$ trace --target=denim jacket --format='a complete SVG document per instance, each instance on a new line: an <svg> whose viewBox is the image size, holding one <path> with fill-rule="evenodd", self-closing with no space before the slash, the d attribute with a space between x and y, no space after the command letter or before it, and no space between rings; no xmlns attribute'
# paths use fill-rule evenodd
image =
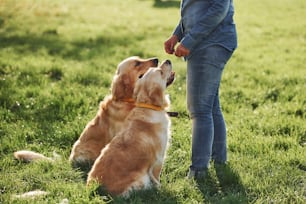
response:
<svg viewBox="0 0 306 204"><path fill-rule="evenodd" d="M179 23L173 33L173 34L177 36L182 45L190 50L191 54L195 50L207 47L211 45L218 45L222 46L231 51L233 51L237 46L237 37L236 30L233 18L234 12L233 0L181 0L181 18Z"/></svg>

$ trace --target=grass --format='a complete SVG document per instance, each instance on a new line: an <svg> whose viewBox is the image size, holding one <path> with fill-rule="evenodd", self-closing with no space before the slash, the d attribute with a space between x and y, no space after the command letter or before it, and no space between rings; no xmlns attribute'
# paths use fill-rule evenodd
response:
<svg viewBox="0 0 306 204"><path fill-rule="evenodd" d="M191 122L188 116L185 97L186 64L180 59L165 54L163 50L163 42L171 33L179 18L179 1L138 0L112 1L85 0L72 1L0 0L0 179L0 203L59 203L66 198L72 203L304 203L306 198L305 187L306 159L305 154L306 132L305 118L306 104L306 80L305 76L306 52L306 28L305 15L306 2L302 0L259 1L235 0L236 13L235 17L239 38L239 47L225 69L221 86L221 99L227 124L229 163L228 167L211 167L207 179L201 183L191 182L184 180L190 161ZM177 77L169 92L172 102L171 110L180 112L180 118L172 118L172 139L161 177L162 186L157 189L135 193L128 199L114 198L85 187L84 172L73 169L67 161L73 143L79 136L85 125L96 113L99 101L108 93L117 62L131 55L138 55L142 57L156 57L172 60ZM24 164L13 159L12 152L21 149L29 149L51 156L53 151L61 155L62 159L52 164L47 162L39 162ZM23 200L15 199L11 196L36 189L48 191L49 195L33 200Z"/></svg>

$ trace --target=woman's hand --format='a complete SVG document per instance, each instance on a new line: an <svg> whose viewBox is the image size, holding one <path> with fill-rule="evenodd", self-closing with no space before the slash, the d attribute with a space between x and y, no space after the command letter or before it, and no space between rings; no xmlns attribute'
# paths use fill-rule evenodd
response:
<svg viewBox="0 0 306 204"><path fill-rule="evenodd" d="M169 54L173 54L175 51L175 49L174 49L176 45L178 42L178 37L176 35L172 35L171 37L164 42L164 46L165 52Z"/></svg>
<svg viewBox="0 0 306 204"><path fill-rule="evenodd" d="M184 57L189 55L190 51L190 50L186 48L181 44L179 44L175 50L175 53L174 54L178 57Z"/></svg>

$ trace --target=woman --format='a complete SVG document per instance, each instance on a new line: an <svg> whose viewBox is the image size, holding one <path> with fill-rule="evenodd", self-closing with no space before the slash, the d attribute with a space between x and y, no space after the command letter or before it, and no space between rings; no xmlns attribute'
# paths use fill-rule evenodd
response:
<svg viewBox="0 0 306 204"><path fill-rule="evenodd" d="M226 128L222 112L220 107L219 94L219 89L222 73L225 65L232 55L237 46L237 39L236 30L233 18L234 13L233 0L182 0L181 5L181 18L171 37L165 41L164 45L165 51L169 54L174 54L178 57L184 57L187 62L187 104L190 115L192 119L192 152L191 163L187 177L198 179L205 176L211 159L212 158L216 164L225 164L227 160L226 139Z"/></svg>

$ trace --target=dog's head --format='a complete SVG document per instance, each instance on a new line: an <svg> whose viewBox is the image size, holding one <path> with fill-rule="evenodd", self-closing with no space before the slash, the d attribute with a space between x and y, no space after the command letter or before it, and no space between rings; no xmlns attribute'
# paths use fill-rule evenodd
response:
<svg viewBox="0 0 306 204"><path fill-rule="evenodd" d="M133 56L135 57L130 57L120 62L117 68L117 71L113 79L112 84L112 94L115 99L116 97L116 100L120 100L132 97L136 81L143 76L146 71L151 67L156 67L158 64L158 59L156 58L143 59L139 57Z"/></svg>
<svg viewBox="0 0 306 204"><path fill-rule="evenodd" d="M165 97L165 93L166 87L172 84L175 78L175 74L172 70L171 60L165 60L160 66L156 67L152 67L144 74L142 78L137 81L136 86L134 92L134 99L139 103L145 103L153 105L162 107L166 107L168 104L167 100Z"/></svg>

